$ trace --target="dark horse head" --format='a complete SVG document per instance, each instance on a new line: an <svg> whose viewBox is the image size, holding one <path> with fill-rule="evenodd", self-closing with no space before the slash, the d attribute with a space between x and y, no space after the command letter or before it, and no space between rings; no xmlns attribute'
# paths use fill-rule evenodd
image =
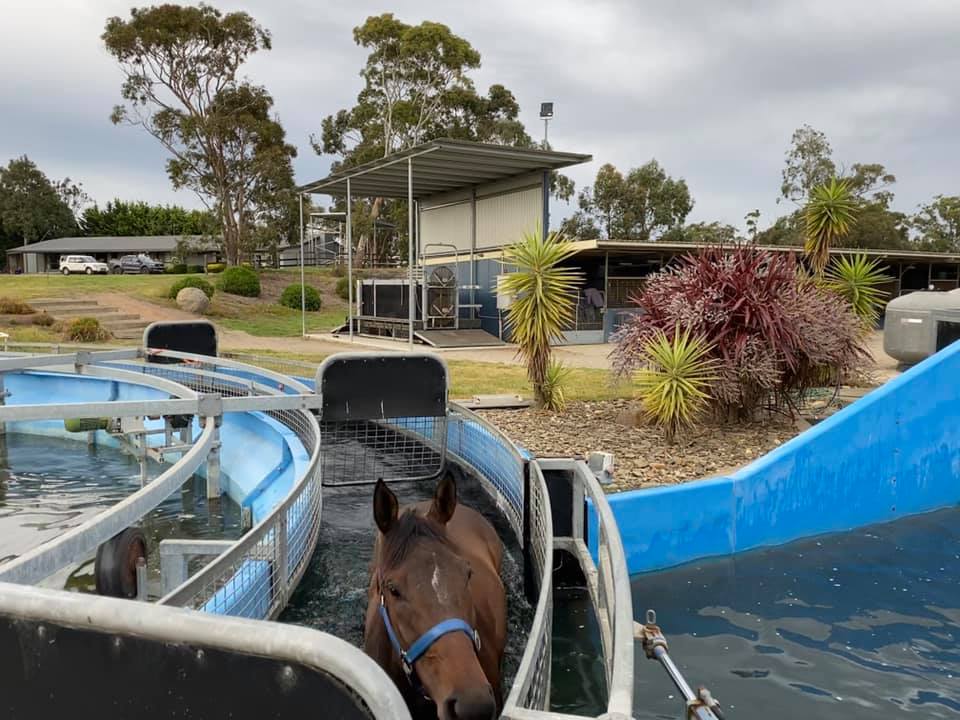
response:
<svg viewBox="0 0 960 720"><path fill-rule="evenodd" d="M394 678L413 708L426 697L434 702L439 720L489 720L497 713L494 692L478 658L481 637L474 594L485 590L475 586L471 565L458 551L451 521L457 508L456 485L449 475L439 482L432 502L413 506L400 514L397 498L382 480L377 483L374 495L374 517L381 534L376 548L367 621L367 649Z"/></svg>

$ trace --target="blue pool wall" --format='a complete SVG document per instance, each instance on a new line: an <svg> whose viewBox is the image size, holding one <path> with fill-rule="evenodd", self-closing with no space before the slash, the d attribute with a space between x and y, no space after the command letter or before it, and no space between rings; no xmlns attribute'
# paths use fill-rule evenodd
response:
<svg viewBox="0 0 960 720"><path fill-rule="evenodd" d="M632 491L608 496L620 530L631 574L653 571L713 556L721 556L821 534L846 530L954 505L960 501L960 342L957 342L893 379L852 404L736 472L723 476L655 489ZM596 553L596 533L591 533L590 544Z"/></svg>

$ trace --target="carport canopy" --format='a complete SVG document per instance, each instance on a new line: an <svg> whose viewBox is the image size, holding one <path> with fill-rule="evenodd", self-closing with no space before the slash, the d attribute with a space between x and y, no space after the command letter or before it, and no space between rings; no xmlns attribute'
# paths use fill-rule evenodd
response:
<svg viewBox="0 0 960 720"><path fill-rule="evenodd" d="M420 199L441 193L488 183L532 172L554 170L586 162L592 159L591 155L479 143L450 139L438 139L391 155L384 158L335 172L323 179L300 187L301 193L316 193L346 197L349 179L351 195L355 196ZM408 187L408 170L412 163L412 188Z"/></svg>

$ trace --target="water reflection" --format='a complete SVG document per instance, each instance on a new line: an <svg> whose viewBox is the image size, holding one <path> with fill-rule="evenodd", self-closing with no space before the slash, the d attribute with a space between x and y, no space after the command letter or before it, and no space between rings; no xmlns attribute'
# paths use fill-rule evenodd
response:
<svg viewBox="0 0 960 720"><path fill-rule="evenodd" d="M133 493L141 487L139 465L136 459L114 448L88 445L71 440L22 434L0 435L0 562L10 559L72 528ZM164 538L236 539L241 535L239 506L227 496L208 502L205 496L205 480L195 476L145 517L140 525L148 541L148 574L151 597L159 596L159 541ZM87 592L94 590L92 557L56 575L46 585ZM168 467L150 463L150 477L154 477ZM192 560L191 570L199 569L209 558Z"/></svg>
<svg viewBox="0 0 960 720"><path fill-rule="evenodd" d="M960 653L956 641L960 628L960 510L951 509L869 528L634 577L633 584L635 618L653 606L671 645L671 654L694 685L706 684L737 718L759 718L772 716L834 718L875 718L878 712L911 713L922 718L955 718L960 712ZM661 669L637 653L636 717L677 717L680 701Z"/></svg>

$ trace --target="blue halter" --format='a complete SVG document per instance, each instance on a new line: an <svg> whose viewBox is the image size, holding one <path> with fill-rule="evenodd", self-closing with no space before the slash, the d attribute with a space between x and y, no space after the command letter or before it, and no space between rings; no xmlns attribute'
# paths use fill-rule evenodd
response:
<svg viewBox="0 0 960 720"><path fill-rule="evenodd" d="M479 633L467 622L457 618L449 619L439 622L423 634L404 652L391 622L381 593L379 612L391 643L399 655L403 669L409 680L413 672L413 665L440 637L453 632L463 632L469 637L477 652L481 646Z"/></svg>

